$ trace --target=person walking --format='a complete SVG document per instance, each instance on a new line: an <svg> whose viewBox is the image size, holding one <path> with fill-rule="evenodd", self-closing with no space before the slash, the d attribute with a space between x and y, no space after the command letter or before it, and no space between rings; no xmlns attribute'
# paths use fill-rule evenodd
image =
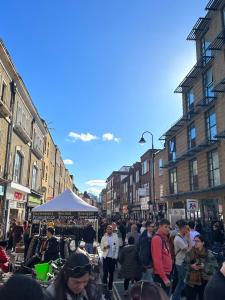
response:
<svg viewBox="0 0 225 300"><path fill-rule="evenodd" d="M119 250L119 242L117 234L113 233L113 229L111 225L107 225L106 232L101 241L101 249L103 252L103 284L104 284L106 288L108 284L108 289L111 293L112 291L113 281L116 262L118 258Z"/></svg>
<svg viewBox="0 0 225 300"><path fill-rule="evenodd" d="M215 257L211 251L206 248L204 239L201 235L197 235L194 240L195 245L190 251L186 253L185 261L187 273L186 274L186 294L187 300L203 300L204 296L204 290L211 276L216 272L218 265Z"/></svg>
<svg viewBox="0 0 225 300"><path fill-rule="evenodd" d="M135 240L134 237L130 236L128 240L128 245L127 245L123 248L119 257L119 261L121 265L121 277L124 278L124 296L128 296L128 290L130 281L136 281L136 282L140 280L142 275L140 262L139 259L137 248L135 244Z"/></svg>
<svg viewBox="0 0 225 300"><path fill-rule="evenodd" d="M87 256L83 254L79 253L74 253L69 257L64 266L59 273L56 278L54 283L49 286L46 291L48 296L53 300L70 300L74 299L79 300L99 300L103 299L102 294L100 290L95 283L91 279L91 273L92 267L90 262Z"/></svg>
<svg viewBox="0 0 225 300"><path fill-rule="evenodd" d="M139 243L140 234L138 233L138 229L136 224L133 224L131 227L131 232L127 233L127 238L126 236L127 242L129 238L132 237L134 238L135 244L137 247Z"/></svg>
<svg viewBox="0 0 225 300"><path fill-rule="evenodd" d="M151 246L151 242L154 232L154 224L149 221L147 221L145 225L146 227L145 231L142 233L139 239L138 250L140 262L142 266L144 271L142 279L148 281L152 282L153 280L153 266L152 261Z"/></svg>
<svg viewBox="0 0 225 300"><path fill-rule="evenodd" d="M151 246L151 250L153 263L154 281L157 283L159 283L166 293L169 294L171 282L170 280L172 268L172 260L169 245L169 240L168 238L170 230L170 222L166 219L162 219L159 223L159 228L157 232L153 238L152 237Z"/></svg>
<svg viewBox="0 0 225 300"><path fill-rule="evenodd" d="M185 220L181 220L177 222L178 229L178 233L176 235L174 239L174 243L175 261L175 265L177 277L178 280L177 283L175 290L173 294L172 300L180 300L181 298L181 294L185 286L185 281L184 283L186 271L184 263L185 257L187 252L190 248L186 237L187 233L187 228Z"/></svg>
<svg viewBox="0 0 225 300"><path fill-rule="evenodd" d="M93 245L94 241L96 238L96 232L93 227L91 223L89 223L85 228L83 234L83 239L85 243L85 247L86 251L90 254L93 254Z"/></svg>

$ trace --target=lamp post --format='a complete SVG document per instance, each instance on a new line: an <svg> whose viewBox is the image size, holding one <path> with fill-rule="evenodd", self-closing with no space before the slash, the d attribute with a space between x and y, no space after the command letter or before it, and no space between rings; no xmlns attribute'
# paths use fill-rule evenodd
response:
<svg viewBox="0 0 225 300"><path fill-rule="evenodd" d="M144 139L144 135L148 133L149 134L151 135L151 142L152 158L152 178L151 176L152 187L149 187L152 189L152 193L151 194L153 197L153 202L154 206L153 213L154 216L155 205L156 207L155 194L155 172L154 168L155 170L154 162L155 158L154 149L154 138L153 134L149 131L144 131L142 135L140 140L139 141L140 144L145 144L146 142L145 137Z"/></svg>

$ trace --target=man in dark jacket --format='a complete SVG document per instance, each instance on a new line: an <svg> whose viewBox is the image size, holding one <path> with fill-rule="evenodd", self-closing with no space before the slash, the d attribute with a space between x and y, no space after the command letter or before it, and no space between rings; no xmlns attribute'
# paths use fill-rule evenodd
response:
<svg viewBox="0 0 225 300"><path fill-rule="evenodd" d="M93 228L92 224L90 224L92 223L88 224L86 228L84 230L83 235L83 239L86 245L85 246L86 251L91 254L93 254L93 243L96 238L96 232Z"/></svg>
<svg viewBox="0 0 225 300"><path fill-rule="evenodd" d="M225 263L224 261L222 268L217 273L216 272L208 283L205 289L205 295L204 299L207 300L215 300L213 299L220 300L224 300L225 298Z"/></svg>
<svg viewBox="0 0 225 300"><path fill-rule="evenodd" d="M46 249L44 253L44 261L47 262L52 261L50 260L55 260L59 258L59 244L55 236L54 237L55 232L54 228L50 227L47 230L47 240Z"/></svg>
<svg viewBox="0 0 225 300"><path fill-rule="evenodd" d="M138 249L139 257L141 263L144 269L143 280L152 281L153 281L152 275L153 271L152 266L151 247L151 241L153 236L154 224L153 224L149 221L147 221L146 224L146 229L142 234L139 239Z"/></svg>

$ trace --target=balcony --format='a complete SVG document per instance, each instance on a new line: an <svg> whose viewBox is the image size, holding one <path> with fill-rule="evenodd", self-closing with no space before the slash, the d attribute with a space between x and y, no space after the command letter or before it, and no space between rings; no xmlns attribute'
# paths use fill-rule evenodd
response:
<svg viewBox="0 0 225 300"><path fill-rule="evenodd" d="M224 93L225 91L225 76L222 81L213 88L213 92L220 93Z"/></svg>
<svg viewBox="0 0 225 300"><path fill-rule="evenodd" d="M194 66L185 78L176 89L174 92L177 93L181 93L185 92L193 86L193 81L208 68L211 62L213 61L214 57L215 56L203 56L205 57L201 57Z"/></svg>
<svg viewBox="0 0 225 300"><path fill-rule="evenodd" d="M42 159L43 157L43 152L41 148L39 146L35 145L34 145L32 149L33 153L37 156L38 159Z"/></svg>
<svg viewBox="0 0 225 300"><path fill-rule="evenodd" d="M174 161L168 162L166 165L165 163L163 168L169 168L173 167L178 163L185 160L189 159L195 156L202 151L207 149L219 142L219 138L216 136L215 135L215 139L208 141L207 140L203 141L195 147L190 149L185 153L180 156Z"/></svg>
<svg viewBox="0 0 225 300"><path fill-rule="evenodd" d="M187 38L187 40L197 40L208 28L209 23L211 19L209 18L199 18L198 20L192 29Z"/></svg>
<svg viewBox="0 0 225 300"><path fill-rule="evenodd" d="M7 105L1 98L0 96L0 113L5 117L11 117L11 115L12 115L10 110Z"/></svg>
<svg viewBox="0 0 225 300"><path fill-rule="evenodd" d="M223 29L217 36L215 40L209 45L208 49L213 51L213 50L217 51L221 50L223 46L225 43L225 29Z"/></svg>
<svg viewBox="0 0 225 300"><path fill-rule="evenodd" d="M207 5L205 9L209 11L211 10L212 11L216 11L219 7L222 2L222 0L210 0Z"/></svg>
<svg viewBox="0 0 225 300"><path fill-rule="evenodd" d="M27 132L24 126L20 120L19 122L18 122L14 125L14 129L25 143L31 143L31 140L30 136Z"/></svg>

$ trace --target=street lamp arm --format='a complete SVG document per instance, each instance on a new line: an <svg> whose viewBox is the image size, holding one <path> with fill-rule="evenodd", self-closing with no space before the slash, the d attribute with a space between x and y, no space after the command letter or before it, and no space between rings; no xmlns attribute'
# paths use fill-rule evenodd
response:
<svg viewBox="0 0 225 300"><path fill-rule="evenodd" d="M142 137L147 133L149 133L152 137L153 135L150 131L146 131L142 133Z"/></svg>

